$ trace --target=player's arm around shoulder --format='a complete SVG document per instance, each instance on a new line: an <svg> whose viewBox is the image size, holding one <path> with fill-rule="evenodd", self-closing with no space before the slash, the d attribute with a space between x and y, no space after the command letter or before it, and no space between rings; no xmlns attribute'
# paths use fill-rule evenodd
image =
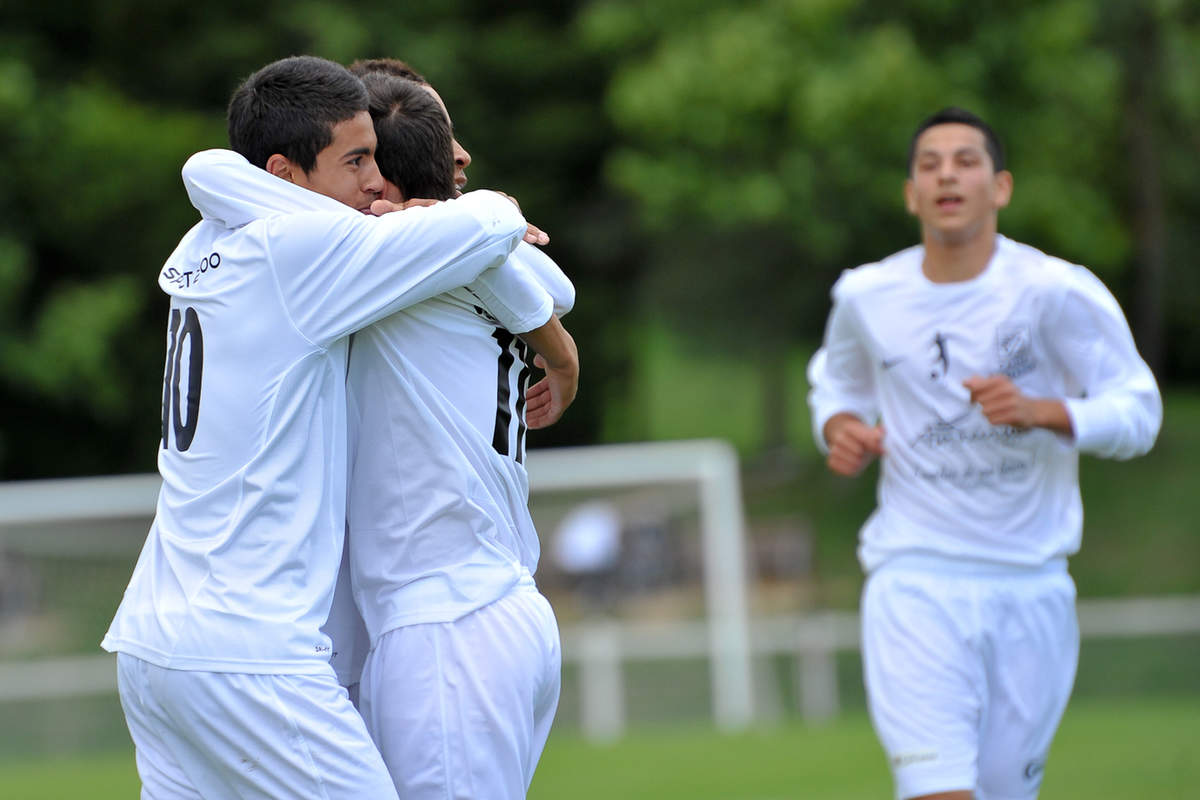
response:
<svg viewBox="0 0 1200 800"><path fill-rule="evenodd" d="M355 213L348 215L292 215L270 219L273 258L300 328L315 341L329 341L348 334L401 309L474 282L485 271L503 263L524 234L526 226L516 206L494 192L476 191L457 199L377 217Z"/></svg>
<svg viewBox="0 0 1200 800"><path fill-rule="evenodd" d="M194 153L184 164L181 173L185 189L193 205L204 219L233 229L273 215L310 211L323 211L339 215L353 215L353 210L333 199L293 184L250 164L243 156L231 150L212 149Z"/></svg>

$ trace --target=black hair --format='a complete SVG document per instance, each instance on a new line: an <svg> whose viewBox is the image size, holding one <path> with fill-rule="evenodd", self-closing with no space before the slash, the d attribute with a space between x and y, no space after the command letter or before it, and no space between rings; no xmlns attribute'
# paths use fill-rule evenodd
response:
<svg viewBox="0 0 1200 800"><path fill-rule="evenodd" d="M926 130L937 125L953 123L971 126L981 131L984 136L986 149L991 159L994 173L1005 169L1005 159L1002 144L994 131L984 120L974 113L958 107L947 107L936 112L925 119L918 125L910 141L908 157L908 168L911 173L916 155L917 140Z"/></svg>
<svg viewBox="0 0 1200 800"><path fill-rule="evenodd" d="M380 72L369 72L363 78L369 97L369 107L377 137L376 161L384 178L397 186L405 199L422 198L445 200L455 196L454 178L453 136L443 108L422 85L411 80Z"/></svg>
<svg viewBox="0 0 1200 800"><path fill-rule="evenodd" d="M287 157L307 174L315 167L317 154L332 143L334 126L368 109L367 93L361 81L344 67L334 62L311 56L295 56L276 61L260 69L245 80L232 96L227 115L230 146L254 165L264 169L269 156L277 153Z"/></svg>
<svg viewBox="0 0 1200 800"><path fill-rule="evenodd" d="M429 85L429 81L404 61L391 58L373 58L371 59L359 59L350 64L348 68L352 73L361 78L365 78L366 74L379 72L410 80L425 85Z"/></svg>

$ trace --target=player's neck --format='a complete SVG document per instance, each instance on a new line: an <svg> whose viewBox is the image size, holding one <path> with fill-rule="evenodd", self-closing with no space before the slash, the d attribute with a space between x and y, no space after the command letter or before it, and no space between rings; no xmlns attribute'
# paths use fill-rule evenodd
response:
<svg viewBox="0 0 1200 800"><path fill-rule="evenodd" d="M987 268L996 247L996 231L994 225L988 225L971 236L961 239L940 236L926 229L923 236L924 256L922 270L926 278L935 283L947 283L967 281L979 276Z"/></svg>

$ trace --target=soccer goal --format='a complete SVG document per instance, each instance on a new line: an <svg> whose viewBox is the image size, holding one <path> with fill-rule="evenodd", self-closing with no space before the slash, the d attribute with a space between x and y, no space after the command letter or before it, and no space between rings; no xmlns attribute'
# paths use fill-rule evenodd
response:
<svg viewBox="0 0 1200 800"><path fill-rule="evenodd" d="M754 717L754 693L748 608L745 530L737 455L724 441L703 440L535 450L528 454L531 506L544 546L538 577L562 621L565 665L578 673L579 723L592 738L611 738L623 731L628 702L624 675L630 662L697 658L708 661L706 701L716 724L725 730L746 727ZM154 474L0 483L0 632L14 634L0 639L0 702L88 696L116 689L112 658L97 652L97 644L121 595L154 512L160 480ZM557 539L580 507L604 508L619 528L608 568L583 577L558 559Z"/></svg>
<svg viewBox="0 0 1200 800"><path fill-rule="evenodd" d="M717 440L695 440L542 450L529 455L531 506L544 544L539 580L563 619L564 660L579 666L580 723L589 738L612 738L624 730L626 697L623 664L628 660L688 659L707 651L712 717L718 727L731 730L747 727L754 717L755 692L748 603L746 534L737 455L728 443ZM687 597L691 585L699 586L699 601L689 610ZM568 603L565 588L583 605L582 610ZM569 536L578 540L574 548L565 545ZM620 546L603 541L606 534Z"/></svg>

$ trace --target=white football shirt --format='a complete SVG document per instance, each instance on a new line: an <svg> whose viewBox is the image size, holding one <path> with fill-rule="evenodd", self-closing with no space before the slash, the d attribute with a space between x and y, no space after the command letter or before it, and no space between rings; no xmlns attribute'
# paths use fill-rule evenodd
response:
<svg viewBox="0 0 1200 800"><path fill-rule="evenodd" d="M205 219L186 234L161 271L158 284L170 297L159 467L163 480L154 522L103 646L168 668L257 673L316 673L328 671L330 641L319 629L328 615L343 542L347 466L345 381L349 334L403 307L470 283L486 270L503 263L526 229L516 206L493 192L474 192L454 201L376 219L268 175L229 151L206 151L190 158L183 173L190 197ZM249 171L261 180L258 208L224 194L223 178ZM271 211L271 204L282 197L306 210L285 215Z"/></svg>
<svg viewBox="0 0 1200 800"><path fill-rule="evenodd" d="M1077 478L1078 451L1114 458L1130 458L1151 448L1161 424L1161 400L1154 377L1137 352L1127 324L1115 299L1091 272L998 235L994 254L983 274L962 283L932 283L922 274L923 247L910 248L877 263L846 271L833 288L833 305L822 346L809 364L810 402L815 438L824 450L824 425L836 412L852 412L870 424L881 420L886 430L876 509L860 532L859 558L868 572L893 557L910 553L1031 566L1076 553L1081 541L1082 509ZM1007 374L1027 396L1063 399L1073 424L1074 440L1040 429L1023 430L989 424L962 384L968 377Z"/></svg>
<svg viewBox="0 0 1200 800"><path fill-rule="evenodd" d="M520 581L531 581L539 560L540 545L528 508L528 479L524 465L525 442L524 401L533 353L515 334L535 327L532 320L517 328L495 317L479 296L466 289L444 294L386 318L355 336L348 379L354 448L348 507L350 559L355 597L372 643L383 633L401 625L452 621L501 597ZM556 291L555 308L561 315L573 304L574 290L553 262L533 247L520 245L511 258L528 266L544 285Z"/></svg>

